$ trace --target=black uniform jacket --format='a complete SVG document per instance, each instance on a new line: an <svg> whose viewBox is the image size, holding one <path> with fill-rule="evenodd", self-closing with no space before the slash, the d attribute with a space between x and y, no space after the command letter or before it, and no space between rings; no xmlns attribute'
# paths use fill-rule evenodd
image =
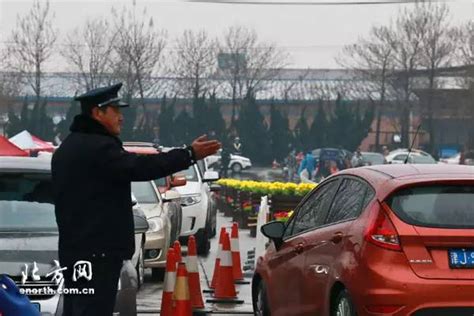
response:
<svg viewBox="0 0 474 316"><path fill-rule="evenodd" d="M166 176L189 167L191 159L187 150L178 149L155 155L138 155L125 151L120 140L108 133L101 124L88 116L77 115L70 128L71 132L54 154L52 160L52 177L55 196L55 210L59 233L59 259L86 257L94 253L104 253L130 260L134 252L134 224L131 197L131 181L147 181Z"/></svg>

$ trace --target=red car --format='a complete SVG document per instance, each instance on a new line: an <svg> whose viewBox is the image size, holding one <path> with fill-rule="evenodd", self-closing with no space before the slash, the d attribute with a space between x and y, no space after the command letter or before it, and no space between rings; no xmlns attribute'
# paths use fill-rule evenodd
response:
<svg viewBox="0 0 474 316"><path fill-rule="evenodd" d="M267 249L266 254L258 259L252 286L254 310L256 315L318 315L327 316L400 315L429 316L444 315L455 316L474 315L474 167L450 165L381 165L346 170L326 179L303 199L288 222L270 222L262 227L262 233L272 241Z"/></svg>

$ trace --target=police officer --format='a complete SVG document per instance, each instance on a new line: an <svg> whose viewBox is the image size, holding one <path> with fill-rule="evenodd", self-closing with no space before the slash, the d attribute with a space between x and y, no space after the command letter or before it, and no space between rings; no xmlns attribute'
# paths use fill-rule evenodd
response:
<svg viewBox="0 0 474 316"><path fill-rule="evenodd" d="M67 268L64 272L65 288L94 288L94 295L65 295L64 304L64 316L107 316L112 315L122 263L131 258L135 248L134 241L134 225L131 196L131 181L147 181L163 177L187 168L196 161L215 153L220 147L220 143L214 140L209 142L205 136L198 137L189 147L155 155L138 155L125 151L119 138L123 118L120 108L128 105L122 102L117 95L122 83L113 86L95 89L75 98L81 103L81 114L75 117L70 129L71 132L54 154L52 160L52 177L55 196L55 210L59 233L59 256L61 267ZM79 261L91 262L92 270L91 278L74 278L74 265Z"/></svg>

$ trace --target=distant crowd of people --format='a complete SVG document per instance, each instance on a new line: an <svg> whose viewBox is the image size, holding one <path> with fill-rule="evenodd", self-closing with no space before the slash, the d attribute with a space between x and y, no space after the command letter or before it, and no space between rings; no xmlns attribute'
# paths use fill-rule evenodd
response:
<svg viewBox="0 0 474 316"><path fill-rule="evenodd" d="M305 153L302 151L291 150L286 158L284 162L286 174L286 180L290 182L296 182L299 177L300 181L306 181L306 180L319 182L323 179L344 169L359 167L364 166L365 162L360 148L358 148L352 155L348 154L331 157L315 157L314 153L310 150ZM389 150L386 146L382 146L382 153L385 157L389 154Z"/></svg>

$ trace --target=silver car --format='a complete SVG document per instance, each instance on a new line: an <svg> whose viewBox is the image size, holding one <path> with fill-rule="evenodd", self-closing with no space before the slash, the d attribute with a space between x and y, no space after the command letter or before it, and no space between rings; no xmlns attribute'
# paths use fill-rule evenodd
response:
<svg viewBox="0 0 474 316"><path fill-rule="evenodd" d="M57 290L59 285L54 280L54 274L46 276L59 268L57 248L58 242L58 233L54 210L50 169L50 158L26 158L0 157L0 273L8 274L17 284L20 289L40 289L46 286L50 289ZM120 315L136 315L136 297L138 282L136 269L139 264L139 258L144 248L137 245L133 260L124 261L119 282L115 311ZM41 311L42 315L62 316L62 296L56 293L40 293L41 295L28 295L32 303ZM148 229L148 223L145 218L137 214L135 218L135 225L136 241L144 243L145 233ZM137 205L134 212L139 212Z"/></svg>

